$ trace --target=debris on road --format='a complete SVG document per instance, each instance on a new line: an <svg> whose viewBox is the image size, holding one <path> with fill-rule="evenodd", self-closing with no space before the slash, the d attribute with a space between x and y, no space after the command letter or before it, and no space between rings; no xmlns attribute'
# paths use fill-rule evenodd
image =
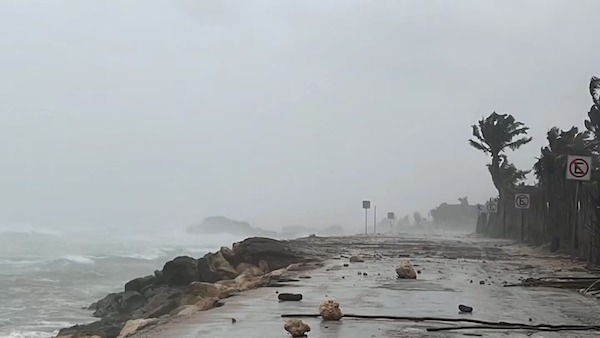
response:
<svg viewBox="0 0 600 338"><path fill-rule="evenodd" d="M417 274L414 268L410 262L411 261L405 260L404 260L397 266L395 270L397 274L398 278L407 279L415 279L417 278Z"/></svg>
<svg viewBox="0 0 600 338"><path fill-rule="evenodd" d="M527 287L550 287L554 288L577 289L585 289L585 293L592 291L600 291L600 283L596 283L600 278L596 276L591 277L549 277L533 278L533 277L525 279L520 283L514 284L504 284L504 287L514 287L518 286Z"/></svg>
<svg viewBox="0 0 600 338"><path fill-rule="evenodd" d="M310 326L303 322L302 321L302 320L293 319L285 322L284 327L284 329L292 335L292 337L305 337L307 332L311 330Z"/></svg>
<svg viewBox="0 0 600 338"><path fill-rule="evenodd" d="M281 293L278 295L278 299L281 301L301 301L303 297L302 294L285 293Z"/></svg>
<svg viewBox="0 0 600 338"><path fill-rule="evenodd" d="M338 303L332 300L328 300L320 304L319 313L323 320L337 321L341 319L343 315Z"/></svg>
<svg viewBox="0 0 600 338"><path fill-rule="evenodd" d="M463 313L472 313L473 309L472 307L466 305L460 304L458 307L459 311Z"/></svg>

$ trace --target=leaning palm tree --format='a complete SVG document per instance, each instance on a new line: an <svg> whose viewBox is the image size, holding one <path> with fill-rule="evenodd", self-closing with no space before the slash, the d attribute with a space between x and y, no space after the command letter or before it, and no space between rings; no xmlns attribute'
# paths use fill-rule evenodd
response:
<svg viewBox="0 0 600 338"><path fill-rule="evenodd" d="M493 112L486 118L482 118L477 124L472 126L474 139L469 139L469 144L475 148L491 156L491 163L487 166L492 177L492 181L501 197L507 173L512 171L511 165L506 160L506 149L515 150L531 141L532 137L518 137L521 135L526 135L529 128L525 126L522 122L516 121L512 115ZM517 176L524 178L524 174L528 172L520 172ZM518 174L514 171L513 174Z"/></svg>

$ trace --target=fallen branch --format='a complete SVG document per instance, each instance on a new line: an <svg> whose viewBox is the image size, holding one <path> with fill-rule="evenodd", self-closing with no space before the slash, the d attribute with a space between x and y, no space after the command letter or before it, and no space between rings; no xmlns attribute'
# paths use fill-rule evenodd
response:
<svg viewBox="0 0 600 338"><path fill-rule="evenodd" d="M342 318L365 319L372 319L379 320L383 319L394 320L400 320L420 322L430 321L445 322L465 322L477 324L483 324L478 326L462 326L439 328L428 328L427 331L441 331L465 329L516 329L546 331L553 331L572 330L576 331L587 330L595 330L600 331L600 326L566 325L562 325L540 324L532 325L520 323L504 322L493 322L467 318L422 317L399 316L383 315L364 315L344 314ZM320 314L282 314L281 317L286 318L292 317L297 318L305 317L308 318L319 318Z"/></svg>
<svg viewBox="0 0 600 338"><path fill-rule="evenodd" d="M548 287L572 289L586 289L589 291L600 290L600 286L597 282L600 278L598 277L558 277L554 278L548 277L542 278L529 278L517 284L505 284L504 287L514 287L518 286L525 287Z"/></svg>
<svg viewBox="0 0 600 338"><path fill-rule="evenodd" d="M428 321L449 322L466 322L478 324L491 325L507 325L505 326L514 325L527 325L520 323L498 322L492 322L474 319L466 318L454 318L432 317L419 317L401 316L379 315L364 315L344 314L342 318L367 319L377 319L400 320L420 322ZM321 316L318 314L282 314L281 317L286 318L303 318L301 317L310 318L316 318Z"/></svg>
<svg viewBox="0 0 600 338"><path fill-rule="evenodd" d="M479 329L482 330L522 330L545 331L549 332L564 331L600 331L600 326L591 326L569 325L545 325L541 326L523 325L501 326L497 325L479 325L477 326L458 326L454 327L434 328L427 328L427 331L432 332L459 330Z"/></svg>

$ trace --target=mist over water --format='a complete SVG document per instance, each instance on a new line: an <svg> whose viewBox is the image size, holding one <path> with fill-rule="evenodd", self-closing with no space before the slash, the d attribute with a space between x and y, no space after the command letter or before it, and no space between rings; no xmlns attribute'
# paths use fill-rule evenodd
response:
<svg viewBox="0 0 600 338"><path fill-rule="evenodd" d="M89 232L85 235L19 227L15 228L3 227L0 233L0 298L2 302L0 309L0 337L50 337L59 328L92 321L91 312L83 309L109 293L122 291L124 283L134 278L150 274L163 267L164 263L177 256L187 255L197 258L224 245L229 246L242 238L231 235L191 235L180 233L169 236L147 234L141 238L105 235L104 231Z"/></svg>

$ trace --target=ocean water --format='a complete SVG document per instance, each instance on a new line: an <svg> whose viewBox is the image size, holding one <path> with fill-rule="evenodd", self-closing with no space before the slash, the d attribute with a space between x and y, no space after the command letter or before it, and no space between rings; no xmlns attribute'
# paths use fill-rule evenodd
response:
<svg viewBox="0 0 600 338"><path fill-rule="evenodd" d="M124 283L134 278L151 274L177 255L188 255L197 258L224 245L229 247L234 242L242 239L235 236L225 235L216 236L179 234L157 238L133 236L117 236L102 234L89 234L64 233L49 231L8 229L0 231L0 338L41 338L52 337L60 328L96 320L86 308L93 302L112 292L123 291Z"/></svg>

